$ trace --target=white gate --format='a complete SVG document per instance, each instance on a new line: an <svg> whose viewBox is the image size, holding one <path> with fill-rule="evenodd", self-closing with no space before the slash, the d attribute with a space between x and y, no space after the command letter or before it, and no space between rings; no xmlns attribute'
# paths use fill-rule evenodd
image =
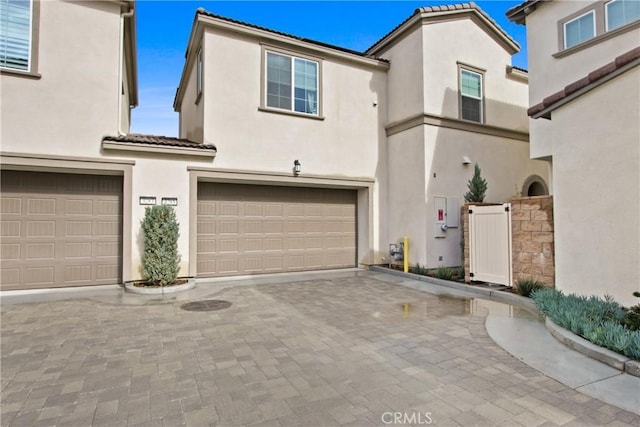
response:
<svg viewBox="0 0 640 427"><path fill-rule="evenodd" d="M490 206L469 206L469 224L470 276L472 280L512 286L511 255L511 227L510 204Z"/></svg>

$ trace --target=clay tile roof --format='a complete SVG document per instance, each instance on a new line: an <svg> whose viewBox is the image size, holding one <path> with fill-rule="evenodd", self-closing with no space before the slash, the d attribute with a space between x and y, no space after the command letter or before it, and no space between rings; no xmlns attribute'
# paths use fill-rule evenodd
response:
<svg viewBox="0 0 640 427"><path fill-rule="evenodd" d="M368 48L365 52L371 51L383 41L415 16L420 14L424 14L442 12L468 10L474 10L490 22L500 34L516 46L520 45L505 31L501 28L495 20L488 15L478 6L473 2L469 2L467 3L449 4L445 5L427 6L417 8L412 15L403 21Z"/></svg>
<svg viewBox="0 0 640 427"><path fill-rule="evenodd" d="M566 101L569 96L588 86L597 84L613 74L620 71L620 69L636 61L640 64L640 46L633 49L615 58L615 60L591 72L586 76L567 85L562 89L544 98L542 102L534 105L528 109L528 116L535 116L544 111L548 112L541 117L550 118L550 112Z"/></svg>
<svg viewBox="0 0 640 427"><path fill-rule="evenodd" d="M208 144L203 144L186 139L180 138L153 135L135 134L127 134L129 135L115 136L105 136L102 141L138 144L145 144L150 145L188 148L195 149L216 151L216 146Z"/></svg>
<svg viewBox="0 0 640 427"><path fill-rule="evenodd" d="M234 19L226 17L209 12L202 8L198 8L195 15L202 15L225 21L236 24L282 36L300 41L335 50L363 57L374 59L383 62L388 63L388 60L365 54L365 53L338 46L314 40L275 30L265 27Z"/></svg>

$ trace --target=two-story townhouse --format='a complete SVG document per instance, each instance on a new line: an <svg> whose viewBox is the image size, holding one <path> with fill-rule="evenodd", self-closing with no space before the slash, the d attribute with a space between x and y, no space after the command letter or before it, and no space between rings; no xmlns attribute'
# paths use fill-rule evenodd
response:
<svg viewBox="0 0 640 427"><path fill-rule="evenodd" d="M146 196L168 197L170 202L178 195L189 193L185 162L211 163L216 148L181 139L129 134L130 110L138 103L135 30L135 2L114 0L84 2L27 0L0 3L1 21L0 33L1 141L0 165L2 170L0 200L2 210L0 282L3 290L121 283L139 277L141 241L139 224L144 212ZM181 198L176 209L188 219L188 204ZM169 172L177 177L178 183L164 179ZM183 171L185 180L180 181L178 174ZM182 252L187 253L187 244L183 242Z"/></svg>
<svg viewBox="0 0 640 427"><path fill-rule="evenodd" d="M388 115L384 123L387 141L389 237L409 235L413 241L411 254L414 261L431 267L459 265L461 257L459 217L459 205L473 171L473 163L479 164L488 183L486 202L508 202L513 195L541 195L547 191L548 167L543 162L530 160L528 156L527 72L511 66L511 57L520 50L518 44L474 3L419 8L406 20L366 51L389 60L391 65L387 76L388 98Z"/></svg>
<svg viewBox="0 0 640 427"><path fill-rule="evenodd" d="M634 304L632 292L640 290L640 158L640 53L640 1L612 0L590 2L528 1L506 12L511 21L526 25L530 73L531 158L547 159L552 165L554 209L556 284L558 288L567 292L589 295L611 295L622 304Z"/></svg>
<svg viewBox="0 0 640 427"><path fill-rule="evenodd" d="M191 245L196 245L197 264L190 267L193 275L211 275L353 266L388 261L387 244L405 236L410 238L410 263L430 266L461 265L459 207L475 162L480 163L489 182L488 201L508 201L513 194L547 188L548 165L528 157L527 73L509 65L519 46L493 21L474 4L420 8L406 20L362 54L215 15L202 10L197 12L187 51L187 59L173 108L180 114L180 136L204 143L215 143L220 151L212 167L190 171L198 210L191 220ZM351 192L347 218L335 217L333 197ZM325 197L330 205L308 209L287 207L308 197ZM302 173L291 173L295 160L301 164ZM220 210L225 207L230 210L221 217ZM325 188L311 192L310 187Z"/></svg>
<svg viewBox="0 0 640 427"><path fill-rule="evenodd" d="M356 52L259 27L198 10L189 40L186 62L173 107L180 113L180 136L204 143L215 143L219 151L212 167L190 169L192 209L190 239L197 262L190 264L190 273L197 276L228 275L350 267L374 262L373 252L386 242L386 221L382 215L386 169L383 141L388 62Z"/></svg>
<svg viewBox="0 0 640 427"><path fill-rule="evenodd" d="M132 162L103 159L100 142L103 135L129 132L130 109L138 103L137 84L134 7L133 1L62 2L30 0L1 2L0 58L2 171L1 289L117 283L123 278L123 228L130 221L123 215L124 189L130 176Z"/></svg>

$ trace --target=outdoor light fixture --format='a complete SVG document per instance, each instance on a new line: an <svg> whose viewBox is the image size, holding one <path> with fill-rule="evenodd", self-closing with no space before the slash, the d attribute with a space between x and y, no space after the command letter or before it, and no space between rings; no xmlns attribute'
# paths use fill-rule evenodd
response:
<svg viewBox="0 0 640 427"><path fill-rule="evenodd" d="M299 175L301 171L301 164L298 159L294 160L294 173L295 175Z"/></svg>
<svg viewBox="0 0 640 427"><path fill-rule="evenodd" d="M468 165L471 164L471 159L467 156L463 156L462 160L462 164L464 165Z"/></svg>

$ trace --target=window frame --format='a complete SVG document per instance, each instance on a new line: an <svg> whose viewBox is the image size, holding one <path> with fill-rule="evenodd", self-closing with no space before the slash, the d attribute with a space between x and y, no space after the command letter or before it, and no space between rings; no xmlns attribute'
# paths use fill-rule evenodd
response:
<svg viewBox="0 0 640 427"><path fill-rule="evenodd" d="M562 26L563 28L563 32L562 36L563 40L563 49L568 49L586 42L596 37L597 35L597 18L595 9L591 9L577 16L565 21ZM590 37L579 41L575 43L570 46L567 46L567 26L572 23L577 21L583 18L588 15L592 15L592 19L593 35Z"/></svg>
<svg viewBox="0 0 640 427"><path fill-rule="evenodd" d="M0 65L0 74L14 75L19 76L39 79L41 76L38 72L38 57L39 35L40 2L41 0L29 0L30 4L29 50L27 64L27 69L23 70L15 68L7 67Z"/></svg>
<svg viewBox="0 0 640 427"><path fill-rule="evenodd" d="M604 18L605 32L615 31L616 30L634 22L635 21L637 21L640 17L630 21L611 29L609 25L609 6L619 1L623 2L627 0L610 0L605 3L604 4Z"/></svg>
<svg viewBox="0 0 640 427"><path fill-rule="evenodd" d="M292 51L266 44L261 44L261 73L260 77L261 85L260 101L258 110L273 113L290 115L320 120L324 120L323 111L323 98L322 94L323 90L322 78L323 72L323 58L313 56ZM267 91L268 63L267 58L269 53L289 57L292 65L291 72L291 109L281 108L270 106L267 103L268 89ZM295 110L295 59L299 59L316 63L316 92L317 112L313 113L300 112Z"/></svg>
<svg viewBox="0 0 640 427"><path fill-rule="evenodd" d="M467 122L479 124L486 124L486 107L485 99L486 101L485 88L485 78L486 70L459 62L457 62L458 93L458 113L460 120L463 120ZM480 97L478 98L468 95L463 95L462 82L462 72L466 72L480 76ZM465 97L478 100L480 101L480 122L472 119L464 118L463 115L462 98Z"/></svg>
<svg viewBox="0 0 640 427"><path fill-rule="evenodd" d="M598 0L579 10L557 21L558 41L558 52L551 54L555 58L561 58L597 44L640 27L640 18L629 22L613 29L609 29L607 23L607 4L612 3L617 0ZM570 47L566 47L566 24L579 18L589 13L594 13L594 36Z"/></svg>

